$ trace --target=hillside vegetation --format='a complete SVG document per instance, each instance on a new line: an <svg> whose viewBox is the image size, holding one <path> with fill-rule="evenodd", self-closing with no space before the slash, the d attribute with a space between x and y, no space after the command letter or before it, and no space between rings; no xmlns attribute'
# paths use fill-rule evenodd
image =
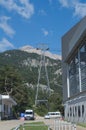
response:
<svg viewBox="0 0 86 130"><path fill-rule="evenodd" d="M51 92L50 96L46 94L48 93L44 93L45 88L47 88L47 82L45 74L43 69L41 76L40 83L41 85L39 94L39 98L43 98L48 100L48 103L42 103L40 104L36 107L34 106L35 102L36 91L37 87L38 77L38 72L40 61L40 55L39 55L35 53L28 53L23 51L17 50L10 50L12 51L8 51L1 53L0 54L0 93L2 94L6 94L8 93L16 100L17 104L17 106L12 110L16 113L24 112L24 110L28 108L32 108L41 115L43 115L48 111L55 111L59 110L63 112L62 101L62 85L61 87L62 81L61 62L61 60L54 60L47 57L46 58L47 68L50 86Z"/></svg>

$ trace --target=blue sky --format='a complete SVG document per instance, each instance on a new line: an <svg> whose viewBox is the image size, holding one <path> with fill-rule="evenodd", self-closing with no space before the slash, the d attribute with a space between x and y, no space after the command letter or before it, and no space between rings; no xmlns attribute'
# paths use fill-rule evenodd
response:
<svg viewBox="0 0 86 130"><path fill-rule="evenodd" d="M0 0L0 52L2 52L6 50L15 49L17 49L23 46L28 45L35 47L36 47L42 43L46 44L50 49L50 50L52 53L61 54L61 38L66 32L86 15L86 4L85 0Z"/></svg>

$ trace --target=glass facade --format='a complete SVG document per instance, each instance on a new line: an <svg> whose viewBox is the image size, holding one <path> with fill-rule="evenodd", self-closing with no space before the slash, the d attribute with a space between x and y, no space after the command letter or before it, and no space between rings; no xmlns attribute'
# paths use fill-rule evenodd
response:
<svg viewBox="0 0 86 130"><path fill-rule="evenodd" d="M82 91L86 91L86 42L85 40L82 44L82 46L77 49L77 51L71 60L68 66L69 66L69 81L70 93L70 97Z"/></svg>
<svg viewBox="0 0 86 130"><path fill-rule="evenodd" d="M71 61L69 65L69 78L70 92L70 96L71 96L79 92L79 64L78 53L76 53L76 55L74 57Z"/></svg>
<svg viewBox="0 0 86 130"><path fill-rule="evenodd" d="M86 40L83 45L80 49L80 62L81 76L81 85L82 91L85 91L86 89Z"/></svg>

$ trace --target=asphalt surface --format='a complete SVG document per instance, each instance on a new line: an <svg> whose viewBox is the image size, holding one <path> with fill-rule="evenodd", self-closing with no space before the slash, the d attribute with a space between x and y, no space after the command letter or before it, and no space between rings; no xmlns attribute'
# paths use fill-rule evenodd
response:
<svg viewBox="0 0 86 130"><path fill-rule="evenodd" d="M35 122L39 121L43 121L46 125L51 125L49 126L53 129L51 130L54 130L55 124L54 126L55 120L53 119L45 119L41 117L35 117L37 118L33 121L28 120L30 121L25 121L21 119L22 120L10 120L4 121L0 121L0 130L11 130L11 129L16 127L24 123ZM77 125L76 130L86 130L86 128L85 128L78 126Z"/></svg>

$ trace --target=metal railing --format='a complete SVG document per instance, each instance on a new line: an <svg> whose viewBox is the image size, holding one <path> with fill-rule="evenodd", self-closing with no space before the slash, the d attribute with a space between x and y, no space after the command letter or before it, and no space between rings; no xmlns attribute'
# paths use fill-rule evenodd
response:
<svg viewBox="0 0 86 130"><path fill-rule="evenodd" d="M54 130L76 130L76 124L70 122L58 120L55 120Z"/></svg>

